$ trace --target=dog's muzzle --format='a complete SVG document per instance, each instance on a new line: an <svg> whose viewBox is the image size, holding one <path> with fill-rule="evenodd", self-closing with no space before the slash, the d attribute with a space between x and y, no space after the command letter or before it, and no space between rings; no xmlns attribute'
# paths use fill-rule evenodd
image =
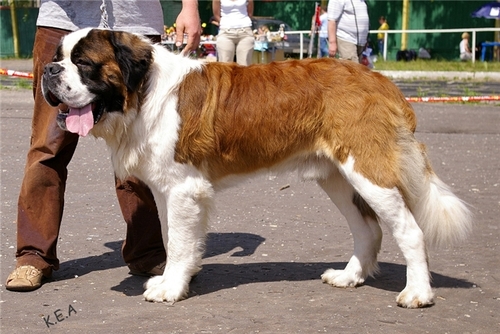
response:
<svg viewBox="0 0 500 334"><path fill-rule="evenodd" d="M64 67L57 63L50 63L45 65L41 82L42 90L45 100L52 106L56 106L61 103L60 99L53 93L52 94L52 89L60 84L60 74L64 71Z"/></svg>
<svg viewBox="0 0 500 334"><path fill-rule="evenodd" d="M64 69L60 64L52 62L45 65L43 75L48 79L49 79L54 76L59 75L63 70Z"/></svg>

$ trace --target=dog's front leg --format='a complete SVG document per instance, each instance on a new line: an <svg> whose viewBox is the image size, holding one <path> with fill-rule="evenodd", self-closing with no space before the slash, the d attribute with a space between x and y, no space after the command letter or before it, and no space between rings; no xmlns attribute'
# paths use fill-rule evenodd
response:
<svg viewBox="0 0 500 334"><path fill-rule="evenodd" d="M146 300L157 302L175 302L186 297L189 290L189 283L192 276L196 275L201 268L201 263L205 242L209 209L213 195L211 184L202 178L188 177L184 182L173 187L167 197L162 204L158 198L157 203L161 217L162 229L167 228L168 241L164 240L167 256L167 264L163 275L152 278L146 283L144 295ZM162 210L159 205L166 205L166 209ZM162 197L161 194L155 194L155 198ZM166 232L162 231L163 236Z"/></svg>

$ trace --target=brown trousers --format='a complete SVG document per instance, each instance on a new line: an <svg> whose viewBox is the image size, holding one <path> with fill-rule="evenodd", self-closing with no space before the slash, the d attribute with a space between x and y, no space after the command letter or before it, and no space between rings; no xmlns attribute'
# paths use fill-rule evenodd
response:
<svg viewBox="0 0 500 334"><path fill-rule="evenodd" d="M33 79L34 111L32 121L32 136L18 203L17 236L17 266L30 264L38 268L48 277L60 267L56 252L58 238L63 212L65 187L67 178L67 167L75 151L78 141L78 135L61 130L57 125L55 120L59 110L46 103L41 92L40 81L45 65L52 60L61 37L70 32L53 28L39 27L36 33L33 54ZM122 182L116 180L116 193L127 228L126 238L123 244L122 253L124 260L132 270L147 271L166 259L161 234L161 229L155 202L149 189L139 180L131 178ZM159 36L155 36L155 41L159 41Z"/></svg>

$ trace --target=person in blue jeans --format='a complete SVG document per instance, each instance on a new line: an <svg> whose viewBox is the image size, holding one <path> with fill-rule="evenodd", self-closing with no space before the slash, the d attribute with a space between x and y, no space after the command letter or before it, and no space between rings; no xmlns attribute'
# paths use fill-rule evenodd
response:
<svg viewBox="0 0 500 334"><path fill-rule="evenodd" d="M311 37L316 35L313 34L317 31L318 37L318 43L319 47L318 52L318 58L329 57L328 30L328 25L327 6L320 6L319 12L320 13L316 12L312 19L311 32ZM313 42L313 40L310 41ZM309 51L312 52L312 50Z"/></svg>
<svg viewBox="0 0 500 334"><path fill-rule="evenodd" d="M320 14L321 12L320 19L321 25L318 33L319 41L319 52L318 54L319 58L326 57L330 56L329 55L328 32L328 18L326 6L321 6Z"/></svg>

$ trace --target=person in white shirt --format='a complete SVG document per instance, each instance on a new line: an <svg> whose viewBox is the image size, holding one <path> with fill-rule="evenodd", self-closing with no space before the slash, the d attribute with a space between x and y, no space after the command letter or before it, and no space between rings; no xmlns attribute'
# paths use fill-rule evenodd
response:
<svg viewBox="0 0 500 334"><path fill-rule="evenodd" d="M366 5L365 0L330 0L328 3L328 27L329 49L329 55L333 57L338 53L340 58L351 60L358 62L362 59L361 55L366 44L369 30L369 18Z"/></svg>
<svg viewBox="0 0 500 334"><path fill-rule="evenodd" d="M246 66L251 65L255 39L252 30L252 24L251 17L253 13L254 4L253 0L214 0L212 5L214 17L219 24L219 33L216 40L217 54L218 61L223 62L233 62L236 53L236 62L241 65Z"/></svg>
<svg viewBox="0 0 500 334"><path fill-rule="evenodd" d="M460 53L460 59L463 61L471 60L472 58L472 53L469 46L469 34L466 32L464 32L461 37L462 39L459 45Z"/></svg>

